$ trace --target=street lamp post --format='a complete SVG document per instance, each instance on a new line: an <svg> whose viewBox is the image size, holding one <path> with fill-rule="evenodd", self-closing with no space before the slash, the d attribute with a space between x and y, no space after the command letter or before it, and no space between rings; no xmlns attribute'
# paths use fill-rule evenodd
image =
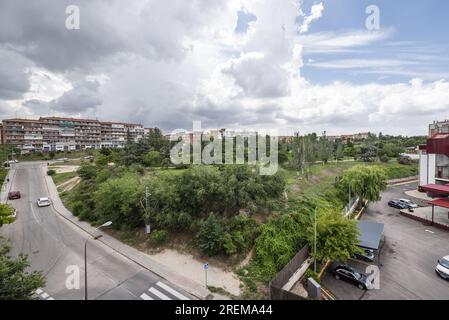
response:
<svg viewBox="0 0 449 320"><path fill-rule="evenodd" d="M90 239L90 236L88 236L84 244L84 257L85 285L84 287L85 291L85 300L88 300L88 289L87 278L88 280L87 273L87 244ZM110 226L112 223L112 221L108 221L95 229L96 230L98 230L104 227ZM94 236L93 239L96 240L102 237L102 235L96 235L98 236Z"/></svg>

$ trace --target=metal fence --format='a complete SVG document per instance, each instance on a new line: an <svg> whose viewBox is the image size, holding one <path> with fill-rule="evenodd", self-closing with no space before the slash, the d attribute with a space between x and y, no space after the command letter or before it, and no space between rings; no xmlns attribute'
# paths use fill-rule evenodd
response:
<svg viewBox="0 0 449 320"><path fill-rule="evenodd" d="M305 245L290 261L272 280L269 285L269 292L271 300L304 300L305 298L288 291L282 289L283 287L290 279L294 274L303 264L307 260L309 256L309 244Z"/></svg>

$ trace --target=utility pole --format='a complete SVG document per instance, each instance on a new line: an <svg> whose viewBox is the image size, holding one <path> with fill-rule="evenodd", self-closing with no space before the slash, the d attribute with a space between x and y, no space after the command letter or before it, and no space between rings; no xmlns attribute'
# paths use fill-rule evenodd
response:
<svg viewBox="0 0 449 320"><path fill-rule="evenodd" d="M146 232L148 235L151 231L150 220L150 198L151 194L149 191L149 189L147 185L145 188L145 201L146 221Z"/></svg>

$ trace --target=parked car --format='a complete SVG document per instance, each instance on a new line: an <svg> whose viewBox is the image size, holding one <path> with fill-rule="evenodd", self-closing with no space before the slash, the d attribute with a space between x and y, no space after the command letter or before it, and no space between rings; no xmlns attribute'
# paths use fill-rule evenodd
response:
<svg viewBox="0 0 449 320"><path fill-rule="evenodd" d="M398 201L404 204L409 208L413 209L418 208L418 205L410 200L406 199L399 199Z"/></svg>
<svg viewBox="0 0 449 320"><path fill-rule="evenodd" d="M21 194L20 191L12 191L8 193L8 199L10 200L19 199L21 198Z"/></svg>
<svg viewBox="0 0 449 320"><path fill-rule="evenodd" d="M363 252L361 253L356 253L354 256L356 259L367 262L374 262L375 260L375 255L373 250L369 249L363 249Z"/></svg>
<svg viewBox="0 0 449 320"><path fill-rule="evenodd" d="M439 260L435 269L436 273L441 277L447 280L449 280L449 256L445 256Z"/></svg>
<svg viewBox="0 0 449 320"><path fill-rule="evenodd" d="M399 209L409 209L409 207L405 204L401 202L398 200L392 200L388 202L388 205L391 207Z"/></svg>
<svg viewBox="0 0 449 320"><path fill-rule="evenodd" d="M367 290L370 284L369 283L368 277L364 274L349 266L345 265L338 265L333 271L333 273L336 279L339 280L341 279L354 284L360 288L361 289Z"/></svg>
<svg viewBox="0 0 449 320"><path fill-rule="evenodd" d="M37 203L38 207L43 207L52 205L51 204L50 199L47 197L42 197L37 199Z"/></svg>

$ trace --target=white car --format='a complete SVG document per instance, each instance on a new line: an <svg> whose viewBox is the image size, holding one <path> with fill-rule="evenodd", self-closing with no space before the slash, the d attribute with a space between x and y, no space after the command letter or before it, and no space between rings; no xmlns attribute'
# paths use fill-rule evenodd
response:
<svg viewBox="0 0 449 320"><path fill-rule="evenodd" d="M446 256L439 260L435 269L436 273L441 277L447 280L449 280L449 256Z"/></svg>
<svg viewBox="0 0 449 320"><path fill-rule="evenodd" d="M418 208L418 205L411 201L412 200L404 199L399 199L399 203L400 202L404 204L410 208L415 209L413 208Z"/></svg>
<svg viewBox="0 0 449 320"><path fill-rule="evenodd" d="M47 197L42 197L37 199L37 203L38 207L43 207L52 205L51 204L50 199Z"/></svg>

